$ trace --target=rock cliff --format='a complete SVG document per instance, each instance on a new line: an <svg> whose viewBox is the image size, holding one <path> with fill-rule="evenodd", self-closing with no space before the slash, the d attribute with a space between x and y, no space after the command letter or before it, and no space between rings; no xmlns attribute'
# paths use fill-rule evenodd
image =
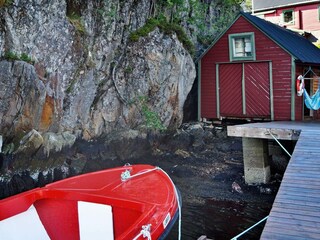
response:
<svg viewBox="0 0 320 240"><path fill-rule="evenodd" d="M195 78L195 68L192 58L179 41L175 34L165 35L157 28L146 37L134 42L128 40L129 34L145 24L148 18L152 2L148 0L110 1L82 1L34 0L32 1L14 1L1 9L0 38L0 51L2 58L0 65L0 133L6 136L14 136L26 133L34 129L42 133L49 132L59 133L68 131L75 135L90 139L117 128L136 128L149 124L146 115L151 113L158 117L163 127L175 127L181 125L183 105ZM25 55L30 61L22 61Z"/></svg>
<svg viewBox="0 0 320 240"><path fill-rule="evenodd" d="M97 169L90 167L97 160L102 167L107 167L106 163L120 164L127 159L139 158L157 147L157 133L139 129L175 129L182 123L183 111L188 94L193 97L190 102L194 102L197 96L189 93L196 76L194 60L204 48L204 44L210 44L213 38L231 17L236 9L233 4L236 0L185 0L28 0L0 0L0 198L4 197L69 176ZM151 18L156 19L165 18L169 24L178 19L179 25L198 50L196 55L190 55L185 39L181 39L181 29L173 31L166 29L167 25L155 27L132 40L132 35L145 27ZM81 153L83 149L89 152L87 156Z"/></svg>

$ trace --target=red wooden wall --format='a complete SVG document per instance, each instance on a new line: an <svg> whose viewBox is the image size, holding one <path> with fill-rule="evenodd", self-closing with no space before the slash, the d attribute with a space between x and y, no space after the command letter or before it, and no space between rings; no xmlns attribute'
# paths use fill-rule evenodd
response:
<svg viewBox="0 0 320 240"><path fill-rule="evenodd" d="M287 24L288 28L292 27L298 29L306 30L307 31L311 31L320 30L319 12L318 7L319 7L319 3L314 3L314 4L295 6L283 8L279 8L275 10L275 12L267 14L264 15L266 20L270 20L272 22L276 24L281 24L283 19L281 15L284 10L294 10L295 16L294 15L295 20L294 24Z"/></svg>
<svg viewBox="0 0 320 240"><path fill-rule="evenodd" d="M236 21L209 50L201 59L200 76L201 85L200 90L200 98L201 104L200 109L200 117L210 119L218 118L217 113L216 75L216 63L229 63L229 57L228 34L250 32L254 32L255 38L256 61L271 61L272 65L273 91L274 115L274 120L291 120L291 55L290 55L263 33L244 18L241 15ZM228 82L220 83L220 87L219 92L228 91L232 88L233 84L240 84L232 82L237 78L239 71L236 64L232 64L236 67L229 73L230 77ZM238 95L235 95L234 104L238 104L237 101L242 102ZM224 100L220 98L220 106L224 106ZM301 108L295 112L302 112ZM242 111L242 108L239 109L234 111ZM241 106L236 105L237 108ZM258 98L260 96L254 96ZM222 72L221 74L226 74Z"/></svg>

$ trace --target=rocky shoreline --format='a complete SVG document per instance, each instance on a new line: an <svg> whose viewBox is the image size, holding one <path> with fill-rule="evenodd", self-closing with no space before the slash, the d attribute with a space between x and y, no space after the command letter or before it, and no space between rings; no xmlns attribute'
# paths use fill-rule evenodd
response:
<svg viewBox="0 0 320 240"><path fill-rule="evenodd" d="M225 174L229 179L243 184L242 151L241 138L231 138L226 136L226 126L201 123L186 123L174 132L161 133L152 131L144 132L132 130L117 132L90 141L78 140L73 140L74 144L70 147L63 147L59 153L55 151L48 154L44 148L34 143L27 142L20 146L21 151L2 156L0 172L1 181L0 196L2 198L57 180L79 174L122 165L129 163L141 163L159 165L169 162L176 163L171 165L167 163L166 170L177 176L192 175L206 175L218 180ZM224 173L226 168L232 168L232 171ZM278 161L278 168L284 167ZM197 165L204 165L198 170ZM274 176L279 179L279 175ZM195 168L197 173L193 171Z"/></svg>
<svg viewBox="0 0 320 240"><path fill-rule="evenodd" d="M281 181L281 165L287 160L279 153L275 159L277 164L273 163L273 174L270 184L249 186L245 184L243 174L242 149L242 138L228 137L226 133L226 125L216 125L200 122L183 124L177 131L163 133L150 131L143 132L132 130L110 134L91 141L76 140L72 147L65 147L59 152L53 152L48 156L39 148L30 158L26 158L24 154L18 154L14 156L4 156L1 166L0 199L36 187L40 187L48 183L79 174L123 165L127 163L134 164L149 164L161 167L169 174L180 190L187 213L195 206L202 207L208 206L208 202L212 201L216 203L221 201L238 205L254 203L266 207L266 212L270 209ZM204 232L195 233L199 238ZM240 230L235 229L235 233Z"/></svg>

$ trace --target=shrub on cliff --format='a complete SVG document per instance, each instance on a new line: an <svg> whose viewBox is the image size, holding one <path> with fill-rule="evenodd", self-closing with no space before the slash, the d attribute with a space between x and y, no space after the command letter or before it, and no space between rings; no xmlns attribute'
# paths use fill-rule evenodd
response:
<svg viewBox="0 0 320 240"><path fill-rule="evenodd" d="M167 34L177 33L176 34L179 40L189 52L193 56L195 51L193 43L189 40L189 39L184 31L182 27L175 23L171 23L167 21L165 17L162 17L158 18L151 18L148 20L144 26L133 32L129 35L129 39L132 41L138 41L140 37L145 37L157 27L163 32Z"/></svg>

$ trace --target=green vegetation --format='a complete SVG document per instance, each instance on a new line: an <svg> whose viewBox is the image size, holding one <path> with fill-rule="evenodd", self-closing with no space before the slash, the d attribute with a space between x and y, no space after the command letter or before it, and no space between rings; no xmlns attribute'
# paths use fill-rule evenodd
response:
<svg viewBox="0 0 320 240"><path fill-rule="evenodd" d="M112 23L117 22L120 16L118 14L118 4L116 1L112 1L104 0L106 1L101 1L101 5L100 8L97 9L97 14L101 16L106 24L106 27L111 27Z"/></svg>
<svg viewBox="0 0 320 240"><path fill-rule="evenodd" d="M152 16L143 27L131 33L129 37L131 41L136 41L141 37L145 37L157 27L166 34L176 33L179 40L189 52L191 55L195 56L195 48L190 39L191 36L197 38L197 41L205 47L205 48L209 46L217 35L233 20L240 8L240 4L245 0L219 0L215 1L193 0L151 0L152 2L150 9L149 16ZM186 27L189 31L190 37L186 34L183 27ZM249 7L249 0L245 2Z"/></svg>
<svg viewBox="0 0 320 240"><path fill-rule="evenodd" d="M34 61L31 59L32 58L25 53L21 53L23 54L19 55L13 52L9 51L7 51L6 53L5 51L4 57L6 60L11 61L15 61L17 60L24 61L30 64L34 64Z"/></svg>
<svg viewBox="0 0 320 240"><path fill-rule="evenodd" d="M78 65L78 69L75 72L73 77L69 80L71 80L68 87L66 89L66 93L69 94L74 90L75 85L79 79L80 77L80 72L85 70L83 69L79 66Z"/></svg>
<svg viewBox="0 0 320 240"><path fill-rule="evenodd" d="M139 106L141 107L141 111L143 116L145 120L145 124L147 128L155 130L159 130L161 131L166 130L165 126L163 126L163 125L160 118L158 114L150 109L147 103L148 103L148 97L144 96L140 96L138 99Z"/></svg>
<svg viewBox="0 0 320 240"><path fill-rule="evenodd" d="M145 37L157 27L160 23L160 21L156 19L152 18L153 19L149 19L145 25L137 30L133 32L129 35L129 39L132 41L138 41L140 37Z"/></svg>
<svg viewBox="0 0 320 240"><path fill-rule="evenodd" d="M194 46L192 42L189 39L181 26L176 23L169 23L166 19L166 18L162 16L159 18L153 18L149 19L145 25L136 31L131 33L129 37L130 41L138 41L140 37L145 37L157 27L163 32L166 34L169 34L176 33L179 40L189 52L192 56L194 53Z"/></svg>
<svg viewBox="0 0 320 240"><path fill-rule="evenodd" d="M104 9L98 9L96 10L98 14L102 15L100 16L105 16L109 18L113 18L111 19L117 18L118 15L117 8L115 5L111 5L113 6L110 6L109 11L105 11Z"/></svg>
<svg viewBox="0 0 320 240"><path fill-rule="evenodd" d="M221 0L216 2L216 9L219 10L209 18L208 17L208 12L212 11L209 5L205 3L199 3L199 1L194 1L192 6L193 12L192 16L196 19L194 23L190 23L196 26L197 30L198 28L197 39L204 47L208 47L216 37L223 30L228 26L240 9L240 5L244 0L227 0L223 1Z"/></svg>
<svg viewBox="0 0 320 240"><path fill-rule="evenodd" d="M163 22L165 23L159 26L159 27L164 33L169 34L176 33L179 40L189 52L192 56L195 54L195 48L193 44L187 35L182 27L176 23L173 23L171 24L167 22Z"/></svg>
<svg viewBox="0 0 320 240"><path fill-rule="evenodd" d="M9 51L7 52L5 52L4 57L6 60L11 61L20 60L20 58L16 53Z"/></svg>
<svg viewBox="0 0 320 240"><path fill-rule="evenodd" d="M245 7L250 11L252 11L252 0L245 0L244 3L245 3Z"/></svg>
<svg viewBox="0 0 320 240"><path fill-rule="evenodd" d="M73 78L66 90L66 93L69 94L73 91L74 86L76 82L75 78L74 80Z"/></svg>
<svg viewBox="0 0 320 240"><path fill-rule="evenodd" d="M12 3L13 5L13 0L0 0L0 9L2 7L6 7L11 5Z"/></svg>
<svg viewBox="0 0 320 240"><path fill-rule="evenodd" d="M134 68L133 70L133 67L129 66L125 68L124 71L124 72L128 74L133 72Z"/></svg>
<svg viewBox="0 0 320 240"><path fill-rule="evenodd" d="M73 12L72 14L71 12L71 14L67 16L69 20L71 23L80 34L85 34L86 31L81 19L81 16Z"/></svg>
<svg viewBox="0 0 320 240"><path fill-rule="evenodd" d="M22 53L20 56L20 60L30 63L32 63L33 65L34 61L32 61L31 57L29 57L26 53Z"/></svg>
<svg viewBox="0 0 320 240"><path fill-rule="evenodd" d="M116 18L118 13L117 11L117 7L114 5L113 4L110 8L110 10L106 13L108 17L112 18Z"/></svg>

